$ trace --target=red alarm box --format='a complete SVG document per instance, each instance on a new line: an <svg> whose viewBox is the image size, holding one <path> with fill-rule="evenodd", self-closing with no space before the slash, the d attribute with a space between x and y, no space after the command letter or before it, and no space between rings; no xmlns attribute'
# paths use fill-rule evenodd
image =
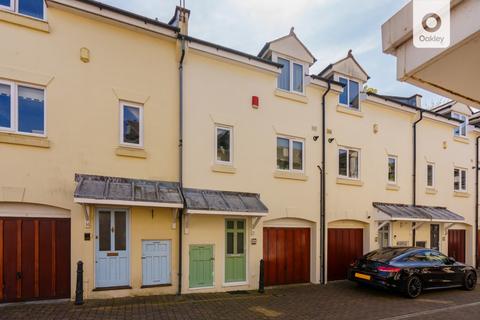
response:
<svg viewBox="0 0 480 320"><path fill-rule="evenodd" d="M252 96L252 108L258 109L259 105L259 97L257 96Z"/></svg>

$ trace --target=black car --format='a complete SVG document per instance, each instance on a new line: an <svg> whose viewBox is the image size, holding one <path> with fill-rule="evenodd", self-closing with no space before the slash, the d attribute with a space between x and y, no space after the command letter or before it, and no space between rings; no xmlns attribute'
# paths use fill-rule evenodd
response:
<svg viewBox="0 0 480 320"><path fill-rule="evenodd" d="M457 287L462 287L467 290L472 290L476 287L477 275L475 269L446 256L436 250L412 247L389 247L373 251L365 255L353 263L348 271L348 279L361 284L366 284L378 287L400 291L410 298L415 298L419 296L423 290Z"/></svg>

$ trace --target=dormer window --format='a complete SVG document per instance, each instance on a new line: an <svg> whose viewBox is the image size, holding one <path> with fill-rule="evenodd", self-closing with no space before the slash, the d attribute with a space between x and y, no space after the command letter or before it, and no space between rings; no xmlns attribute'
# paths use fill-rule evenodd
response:
<svg viewBox="0 0 480 320"><path fill-rule="evenodd" d="M342 93L339 97L339 104L343 105L350 108L359 110L360 87L358 82L344 77L339 77L339 82L345 85Z"/></svg>
<svg viewBox="0 0 480 320"><path fill-rule="evenodd" d="M7 10L12 11L19 14L43 20L45 19L45 0L0 0L0 9L4 9Z"/></svg>
<svg viewBox="0 0 480 320"><path fill-rule="evenodd" d="M282 90L288 91L292 91L298 93L303 93L303 78L304 74L303 69L303 64L296 63L284 58L278 57L277 60L278 63L283 65L282 71L278 78L277 87Z"/></svg>
<svg viewBox="0 0 480 320"><path fill-rule="evenodd" d="M460 120L462 122L459 126L454 129L454 134L455 136L459 136L466 137L467 135L467 130L468 120L467 116L459 113L453 112L452 112L451 117L452 115L452 118Z"/></svg>

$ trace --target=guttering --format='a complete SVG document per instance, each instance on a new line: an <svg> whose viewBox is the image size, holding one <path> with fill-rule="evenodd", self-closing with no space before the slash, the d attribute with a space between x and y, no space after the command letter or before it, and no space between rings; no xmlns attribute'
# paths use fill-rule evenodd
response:
<svg viewBox="0 0 480 320"><path fill-rule="evenodd" d="M183 203L183 209L179 209L179 214L178 218L179 220L178 237L179 243L178 248L179 252L178 263L178 286L177 295L182 295L182 274L183 236L183 223L182 223L184 211L187 207L186 201L183 192L183 64L185 56L185 41L183 37L179 37L181 44L181 54L179 62L179 129L179 189L182 195Z"/></svg>
<svg viewBox="0 0 480 320"><path fill-rule="evenodd" d="M479 198L479 142L480 136L476 137L475 170L475 225L474 229L475 234L474 239L475 237L475 245L474 243L475 251L475 268L479 268L479 229L478 231L479 225L479 204L478 206Z"/></svg>
<svg viewBox="0 0 480 320"><path fill-rule="evenodd" d="M322 156L320 172L321 176L321 181L320 214L320 233L321 237L320 252L320 257L321 261L320 272L321 284L326 284L325 267L325 260L326 222L326 192L325 188L326 166L325 167L326 157L325 153L326 147L326 96L331 89L331 80L327 80L327 90L323 93L322 98Z"/></svg>
<svg viewBox="0 0 480 320"><path fill-rule="evenodd" d="M417 161L416 162L417 155L416 157L417 149L417 138L416 140L417 132L417 125L423 118L423 116L424 110L420 110L420 117L413 124L413 154L412 185L412 203L415 207L416 205L416 171ZM414 228L412 231L412 246L415 246L416 236L416 231Z"/></svg>

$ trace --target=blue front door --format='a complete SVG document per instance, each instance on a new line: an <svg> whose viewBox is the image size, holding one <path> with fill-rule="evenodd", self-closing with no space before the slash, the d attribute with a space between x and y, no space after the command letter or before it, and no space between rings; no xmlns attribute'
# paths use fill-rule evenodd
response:
<svg viewBox="0 0 480 320"><path fill-rule="evenodd" d="M170 258L171 254L171 242L168 240L144 240L142 243L142 281L144 286L162 285L171 283L171 262Z"/></svg>
<svg viewBox="0 0 480 320"><path fill-rule="evenodd" d="M125 286L129 285L129 229L129 219L128 211L124 209L99 209L96 213L95 233L96 253L95 265L96 277L96 287L112 287Z"/></svg>

